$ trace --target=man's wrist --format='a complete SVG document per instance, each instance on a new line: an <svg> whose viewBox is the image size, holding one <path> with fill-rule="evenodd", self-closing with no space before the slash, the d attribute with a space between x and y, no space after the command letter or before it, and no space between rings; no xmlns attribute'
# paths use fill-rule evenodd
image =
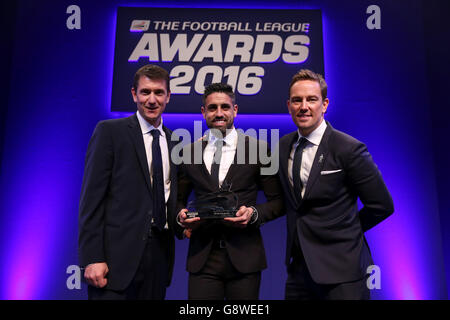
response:
<svg viewBox="0 0 450 320"><path fill-rule="evenodd" d="M176 218L176 221L178 225L184 228L184 227L181 222L180 219L181 212L179 212Z"/></svg>
<svg viewBox="0 0 450 320"><path fill-rule="evenodd" d="M248 207L252 209L253 209L252 215L250 219L249 224L251 224L255 223L258 219L258 212L256 208L252 206Z"/></svg>

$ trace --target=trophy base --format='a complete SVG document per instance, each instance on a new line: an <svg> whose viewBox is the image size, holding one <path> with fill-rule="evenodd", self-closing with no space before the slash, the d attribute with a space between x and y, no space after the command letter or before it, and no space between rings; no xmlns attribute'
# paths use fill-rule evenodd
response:
<svg viewBox="0 0 450 320"><path fill-rule="evenodd" d="M237 211L222 211L212 212L208 212L188 211L190 212L186 212L187 218L193 218L198 217L202 219L222 219L228 217L235 217Z"/></svg>

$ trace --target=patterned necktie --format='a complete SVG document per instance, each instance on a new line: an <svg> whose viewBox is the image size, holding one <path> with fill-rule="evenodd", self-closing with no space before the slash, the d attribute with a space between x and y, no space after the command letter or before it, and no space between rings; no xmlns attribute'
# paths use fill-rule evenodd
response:
<svg viewBox="0 0 450 320"><path fill-rule="evenodd" d="M300 175L300 172L302 160L302 155L304 148L306 145L308 141L305 137L301 137L294 154L293 166L292 171L293 169L293 180L294 192L296 197L298 201L301 201L302 195L301 197L301 192L303 188L303 186Z"/></svg>
<svg viewBox="0 0 450 320"><path fill-rule="evenodd" d="M152 176L153 182L152 186L153 196L153 214L154 224L159 230L163 230L166 223L164 182L163 175L163 168L161 152L159 140L160 134L159 130L153 129L151 133L153 137L152 148Z"/></svg>
<svg viewBox="0 0 450 320"><path fill-rule="evenodd" d="M222 149L224 141L222 140L216 140L215 144L216 148L214 155L213 160L211 167L211 176L214 182L214 185L219 186L219 171L220 163L222 155Z"/></svg>

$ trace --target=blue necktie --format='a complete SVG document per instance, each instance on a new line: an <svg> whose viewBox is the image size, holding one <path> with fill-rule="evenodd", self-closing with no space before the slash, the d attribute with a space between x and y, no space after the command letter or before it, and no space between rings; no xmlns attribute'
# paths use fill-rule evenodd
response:
<svg viewBox="0 0 450 320"><path fill-rule="evenodd" d="M159 230L163 230L166 223L165 202L164 180L163 177L163 168L161 152L159 140L160 134L159 130L153 129L151 133L153 137L152 148L152 176L153 182L152 186L153 196L153 216L154 224Z"/></svg>
<svg viewBox="0 0 450 320"><path fill-rule="evenodd" d="M302 156L303 150L306 145L308 141L305 137L301 137L294 154L293 166L292 171L293 169L293 182L294 192L297 199L299 202L301 199L301 193L303 186L300 175L300 171L302 159Z"/></svg>

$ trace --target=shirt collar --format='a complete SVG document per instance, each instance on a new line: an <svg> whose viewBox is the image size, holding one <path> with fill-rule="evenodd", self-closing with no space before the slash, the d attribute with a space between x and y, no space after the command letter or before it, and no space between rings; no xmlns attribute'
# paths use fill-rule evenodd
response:
<svg viewBox="0 0 450 320"><path fill-rule="evenodd" d="M305 138L311 143L315 145L319 145L327 126L325 119L323 119L322 123L312 132L307 136L303 137ZM298 138L297 142L299 141L302 136L299 130L298 132Z"/></svg>
<svg viewBox="0 0 450 320"><path fill-rule="evenodd" d="M165 133L162 127L163 123L163 119L161 117L161 121L159 126L155 128L154 126L149 123L140 115L139 111L136 112L136 113L140 126L141 130L143 135L149 133L151 130L155 129L159 130L162 137L165 137Z"/></svg>
<svg viewBox="0 0 450 320"><path fill-rule="evenodd" d="M233 127L229 133L222 139L219 139L210 132L212 131L209 131L208 142L209 144L213 144L218 140L223 140L227 146L236 146L237 144L237 132L235 128Z"/></svg>

